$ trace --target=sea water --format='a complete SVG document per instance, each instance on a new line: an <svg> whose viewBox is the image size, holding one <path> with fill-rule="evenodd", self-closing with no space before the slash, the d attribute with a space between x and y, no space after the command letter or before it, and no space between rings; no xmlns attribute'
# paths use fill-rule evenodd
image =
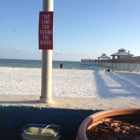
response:
<svg viewBox="0 0 140 140"><path fill-rule="evenodd" d="M83 64L82 62L78 61L53 61L52 64L52 68L55 69L59 69L60 67L61 62L63 64L63 68L66 69L72 69L87 70L103 70L107 68L103 66L97 66L89 64ZM0 59L0 67L14 67L29 68L42 68L42 61L40 60L27 60L11 59Z"/></svg>

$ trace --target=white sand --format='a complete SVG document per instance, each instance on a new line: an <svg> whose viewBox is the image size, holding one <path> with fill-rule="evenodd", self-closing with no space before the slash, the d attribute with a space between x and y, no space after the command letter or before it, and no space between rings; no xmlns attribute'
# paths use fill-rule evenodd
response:
<svg viewBox="0 0 140 140"><path fill-rule="evenodd" d="M140 99L140 74L136 73L116 72L97 71L89 70L79 70L61 69L63 70L57 69L53 69L52 86L52 95L54 96L65 97L70 97L91 98L121 98L136 99ZM31 95L41 95L41 69L39 68L11 68L1 67L0 70L0 94Z"/></svg>
<svg viewBox="0 0 140 140"><path fill-rule="evenodd" d="M88 70L79 70L53 69L52 86L52 95L54 103L50 105L51 104L45 104L40 102L41 90L41 68L12 68L0 67L0 105L13 105L17 106L21 105L39 107L46 107L78 109L90 109L94 110L99 109L104 110L118 108L140 108L140 73L115 72L98 71Z"/></svg>

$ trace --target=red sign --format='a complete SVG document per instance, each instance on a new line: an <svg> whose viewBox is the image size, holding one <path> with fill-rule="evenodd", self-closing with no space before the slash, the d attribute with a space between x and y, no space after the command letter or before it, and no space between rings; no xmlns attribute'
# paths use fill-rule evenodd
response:
<svg viewBox="0 0 140 140"><path fill-rule="evenodd" d="M48 50L50 49L51 51L53 48L53 12L43 11L44 12L40 12L39 15L39 49Z"/></svg>

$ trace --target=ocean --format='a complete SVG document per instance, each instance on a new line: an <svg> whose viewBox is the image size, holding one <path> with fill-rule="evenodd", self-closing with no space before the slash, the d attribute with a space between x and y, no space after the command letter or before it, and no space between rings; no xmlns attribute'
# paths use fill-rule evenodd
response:
<svg viewBox="0 0 140 140"><path fill-rule="evenodd" d="M0 59L0 67L14 67L29 68L41 68L42 66L42 61L40 60L27 60L11 59ZM52 66L53 69L59 69L60 67L60 63L64 64L63 65L63 68L66 69L74 69L89 70L102 70L107 69L106 67L102 66L97 66L86 64L84 64L79 61L53 61Z"/></svg>

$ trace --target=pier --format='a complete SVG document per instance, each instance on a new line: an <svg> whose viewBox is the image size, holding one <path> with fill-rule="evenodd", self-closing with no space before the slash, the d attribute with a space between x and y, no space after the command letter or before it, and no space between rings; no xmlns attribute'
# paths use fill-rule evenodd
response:
<svg viewBox="0 0 140 140"><path fill-rule="evenodd" d="M113 69L120 70L129 71L133 71L140 72L140 56L135 56L137 57L128 57L124 58L110 59L103 60L91 59L81 59L81 63L87 65L91 65L95 66L93 65L100 66L105 66Z"/></svg>

